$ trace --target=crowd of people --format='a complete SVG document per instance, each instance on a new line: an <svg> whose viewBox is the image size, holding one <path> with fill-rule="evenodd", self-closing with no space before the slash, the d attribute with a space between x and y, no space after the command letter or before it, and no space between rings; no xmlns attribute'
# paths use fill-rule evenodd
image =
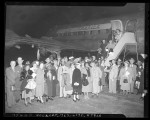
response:
<svg viewBox="0 0 150 120"><path fill-rule="evenodd" d="M107 58L111 53L112 55L113 51L114 48L117 44L121 38L123 34L121 30L119 29L115 29L117 30L109 30L111 31L109 35L108 36L107 40L102 40L102 44L101 42L98 50L99 56L104 56L102 57Z"/></svg>
<svg viewBox="0 0 150 120"><path fill-rule="evenodd" d="M44 104L50 100L54 100L55 97L58 96L61 98L72 98L73 96L73 101L76 102L80 100L80 95L83 94L85 99L89 99L89 93L92 93L92 96L97 96L103 91L105 86L109 88L109 92L113 94L120 93L124 95L131 94L135 94L134 89L136 88L138 92L136 94L142 94L144 90L144 62L138 61L138 65L134 64L135 60L132 58L123 62L120 59L116 60L110 60L110 67L104 65L105 59L102 57L97 59L96 56L81 58L82 57L76 58L72 57L62 57L64 58L59 57L55 58L49 57L44 61L39 61L37 60L30 63L30 61L26 61L24 65L24 60L19 56L17 60L18 65L16 67L16 61L10 61L10 67L6 68L6 89L7 101L8 107L11 107L22 99L23 99L26 106L27 106L36 100L38 102ZM46 101L43 100L43 97L45 97Z"/></svg>

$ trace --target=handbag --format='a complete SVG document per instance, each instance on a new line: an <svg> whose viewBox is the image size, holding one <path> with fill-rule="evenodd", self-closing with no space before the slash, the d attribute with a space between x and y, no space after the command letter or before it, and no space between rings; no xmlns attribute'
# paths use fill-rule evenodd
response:
<svg viewBox="0 0 150 120"><path fill-rule="evenodd" d="M82 79L83 83L82 81L83 86L87 86L89 83L87 79L87 75L83 74L83 81Z"/></svg>
<svg viewBox="0 0 150 120"><path fill-rule="evenodd" d="M128 83L128 81L129 80L125 79L124 78L123 83Z"/></svg>

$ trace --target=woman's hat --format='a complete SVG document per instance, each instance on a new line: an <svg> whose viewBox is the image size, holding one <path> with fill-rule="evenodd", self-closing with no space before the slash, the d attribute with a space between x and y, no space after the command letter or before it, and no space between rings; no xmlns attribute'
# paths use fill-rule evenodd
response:
<svg viewBox="0 0 150 120"><path fill-rule="evenodd" d="M121 62L121 59L118 59L118 62Z"/></svg>
<svg viewBox="0 0 150 120"><path fill-rule="evenodd" d="M24 61L20 56L19 58L18 56L17 61L22 61L23 62Z"/></svg>
<svg viewBox="0 0 150 120"><path fill-rule="evenodd" d="M123 62L129 64L129 61L126 60Z"/></svg>
<svg viewBox="0 0 150 120"><path fill-rule="evenodd" d="M28 65L31 63L28 61L27 60L25 64Z"/></svg>
<svg viewBox="0 0 150 120"><path fill-rule="evenodd" d="M73 59L75 57L71 56L70 55L69 59Z"/></svg>
<svg viewBox="0 0 150 120"><path fill-rule="evenodd" d="M49 56L48 59L47 57L45 61L47 62L51 61L50 60Z"/></svg>
<svg viewBox="0 0 150 120"><path fill-rule="evenodd" d="M135 61L132 57L129 61Z"/></svg>

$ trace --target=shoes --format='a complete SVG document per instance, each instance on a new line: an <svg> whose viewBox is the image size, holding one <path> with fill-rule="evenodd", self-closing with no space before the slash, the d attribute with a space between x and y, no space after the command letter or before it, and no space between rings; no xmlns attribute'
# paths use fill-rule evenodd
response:
<svg viewBox="0 0 150 120"><path fill-rule="evenodd" d="M75 102L77 101L73 99L74 103Z"/></svg>
<svg viewBox="0 0 150 120"><path fill-rule="evenodd" d="M15 103L17 103L21 100L19 99L15 101L17 102Z"/></svg>
<svg viewBox="0 0 150 120"><path fill-rule="evenodd" d="M31 105L33 104L29 102L30 106Z"/></svg>
<svg viewBox="0 0 150 120"><path fill-rule="evenodd" d="M41 102L38 98L37 102Z"/></svg>
<svg viewBox="0 0 150 120"><path fill-rule="evenodd" d="M76 100L80 101L79 100L81 99L76 98Z"/></svg>
<svg viewBox="0 0 150 120"><path fill-rule="evenodd" d="M26 107L28 106L27 103L24 103Z"/></svg>
<svg viewBox="0 0 150 120"><path fill-rule="evenodd" d="M53 98L48 98L51 100L53 100Z"/></svg>
<svg viewBox="0 0 150 120"><path fill-rule="evenodd" d="M46 98L46 102L48 102L48 98Z"/></svg>

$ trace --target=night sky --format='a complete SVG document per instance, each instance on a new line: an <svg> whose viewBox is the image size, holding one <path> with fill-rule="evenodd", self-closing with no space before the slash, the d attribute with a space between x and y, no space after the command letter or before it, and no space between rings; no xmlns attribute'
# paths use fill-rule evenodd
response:
<svg viewBox="0 0 150 120"><path fill-rule="evenodd" d="M46 34L50 28L53 29L51 28L59 27L63 25L73 24L87 21L99 19L107 17L110 17L119 15L132 13L137 12L144 8L144 4L138 3L130 3L128 4L120 7L108 6L110 7L98 6L50 6L22 5L24 6L18 5L7 5L6 10L6 28L13 30L15 33L21 36L25 36L25 34L27 34L31 36L31 37L40 38ZM25 61L29 60L31 62L35 60L36 60L37 54L37 48L33 48L29 45L21 45L20 49L13 47L6 50L5 51L5 67L10 65L8 63L12 60L17 60L17 57L22 57ZM61 54L63 56L71 56L80 57L88 56L88 53L83 52L79 51L74 51L74 54L70 49L69 51L65 50L63 50ZM46 54L45 56L41 56L41 60L43 61L51 54ZM91 55L96 55L95 53L91 53Z"/></svg>
<svg viewBox="0 0 150 120"><path fill-rule="evenodd" d="M31 37L40 38L46 34L50 28L54 28L57 26L71 24L83 22L91 20L100 19L105 17L109 17L123 14L127 14L137 12L142 9L143 9L144 4L140 3L129 3L124 6L117 6L119 7L111 6L107 6L109 7L103 6L54 6L26 5L7 5L6 10L6 28L12 29L12 30L18 34L18 35L23 36L26 34L30 35Z"/></svg>

